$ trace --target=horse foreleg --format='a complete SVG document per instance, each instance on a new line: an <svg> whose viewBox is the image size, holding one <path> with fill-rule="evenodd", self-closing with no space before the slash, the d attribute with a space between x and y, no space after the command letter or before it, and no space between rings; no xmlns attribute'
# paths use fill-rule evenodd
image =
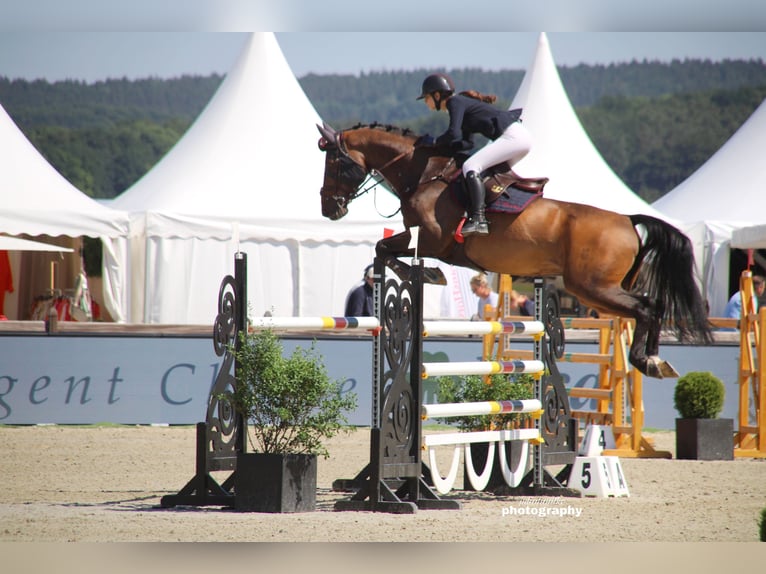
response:
<svg viewBox="0 0 766 574"><path fill-rule="evenodd" d="M414 256L416 250L409 248L410 238L410 231L406 231L381 240L376 245L376 253L377 257L384 259L389 267L401 280L408 280L411 266L398 260L397 257L402 256ZM443 285L447 285L447 280L440 268L424 268L424 282L430 284Z"/></svg>

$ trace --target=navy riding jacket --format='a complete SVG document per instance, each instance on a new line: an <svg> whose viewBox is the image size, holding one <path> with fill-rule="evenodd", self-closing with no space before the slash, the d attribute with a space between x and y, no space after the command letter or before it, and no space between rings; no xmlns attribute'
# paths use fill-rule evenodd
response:
<svg viewBox="0 0 766 574"><path fill-rule="evenodd" d="M449 113L450 121L448 129L436 139L436 145L446 145L455 151L473 149L473 135L479 133L493 141L499 137L513 122L518 121L522 113L522 109L505 110L499 109L493 105L465 95L455 94L447 101L446 108Z"/></svg>

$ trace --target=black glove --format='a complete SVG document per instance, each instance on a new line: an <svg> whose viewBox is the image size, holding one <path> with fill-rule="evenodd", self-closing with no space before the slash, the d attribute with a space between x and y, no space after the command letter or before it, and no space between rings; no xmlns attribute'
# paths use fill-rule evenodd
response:
<svg viewBox="0 0 766 574"><path fill-rule="evenodd" d="M435 140L430 134L426 134L421 136L417 139L415 143L415 147L429 146L433 146L435 144Z"/></svg>

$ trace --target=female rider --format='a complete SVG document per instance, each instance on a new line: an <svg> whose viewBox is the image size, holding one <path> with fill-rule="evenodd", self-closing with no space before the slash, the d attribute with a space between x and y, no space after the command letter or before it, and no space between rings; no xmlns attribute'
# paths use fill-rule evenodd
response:
<svg viewBox="0 0 766 574"><path fill-rule="evenodd" d="M455 93L455 87L451 78L445 74L437 73L424 78L419 99L424 99L429 109L437 111L447 109L450 119L448 129L435 140L435 144L448 146L452 152L473 149L473 134L480 133L491 141L467 159L462 168L471 204L470 220L462 227L462 235L488 235L489 229L485 214L485 190L481 175L484 170L506 161L512 166L524 157L531 149L531 137L528 131L521 123L521 109L503 110L492 105L497 99L495 95L485 95L473 90Z"/></svg>

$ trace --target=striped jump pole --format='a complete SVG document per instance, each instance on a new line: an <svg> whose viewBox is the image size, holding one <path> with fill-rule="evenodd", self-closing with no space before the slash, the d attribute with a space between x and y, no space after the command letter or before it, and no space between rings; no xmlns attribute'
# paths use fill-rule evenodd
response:
<svg viewBox="0 0 766 574"><path fill-rule="evenodd" d="M456 375L481 375L504 374L518 374L525 373L535 375L542 375L545 367L542 360L513 360L511 361L458 362L422 363L422 378Z"/></svg>
<svg viewBox="0 0 766 574"><path fill-rule="evenodd" d="M524 399L522 400L511 400L453 403L423 404L421 410L421 417L424 421L429 418L441 418L467 416L476 416L518 413L534 413L539 416L542 412L542 405L539 399Z"/></svg>
<svg viewBox="0 0 766 574"><path fill-rule="evenodd" d="M543 336L545 329L543 323L538 321L423 321L423 336L427 337L431 336L480 335L507 334L522 334L534 336Z"/></svg>
<svg viewBox="0 0 766 574"><path fill-rule="evenodd" d="M533 428L523 428L521 429L509 429L486 431L447 433L441 433L424 435L422 446L424 448L439 446L478 443L491 443L520 440L526 440L534 442L540 442L540 430Z"/></svg>
<svg viewBox="0 0 766 574"><path fill-rule="evenodd" d="M380 323L376 317L258 317L252 321L251 328L254 330L264 330L268 329L281 330L333 330L356 329L377 329Z"/></svg>

